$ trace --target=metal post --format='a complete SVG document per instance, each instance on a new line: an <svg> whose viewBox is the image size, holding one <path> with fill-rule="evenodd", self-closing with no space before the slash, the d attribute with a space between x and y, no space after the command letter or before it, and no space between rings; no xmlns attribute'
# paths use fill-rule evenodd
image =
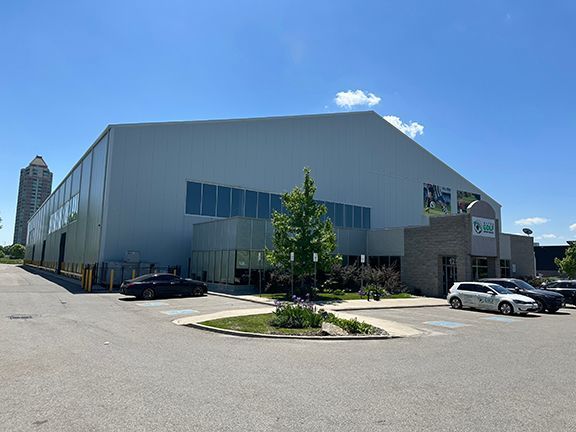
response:
<svg viewBox="0 0 576 432"><path fill-rule="evenodd" d="M133 280L136 276L136 271L134 268L132 271L132 278Z"/></svg>
<svg viewBox="0 0 576 432"><path fill-rule="evenodd" d="M113 291L114 277L114 269L111 269L110 272L110 278L109 291L111 292Z"/></svg>
<svg viewBox="0 0 576 432"><path fill-rule="evenodd" d="M317 282L317 264L318 263L314 262L314 288L316 288Z"/></svg>
<svg viewBox="0 0 576 432"><path fill-rule="evenodd" d="M294 252L290 252L291 271L291 294L290 292L291 299L294 295Z"/></svg>
<svg viewBox="0 0 576 432"><path fill-rule="evenodd" d="M259 296L261 296L262 292L262 274L261 270L262 265L261 263L262 257L261 252L258 252L258 256L259 268L258 273L259 271Z"/></svg>
<svg viewBox="0 0 576 432"><path fill-rule="evenodd" d="M174 276L176 276L176 272L177 274L176 269L177 268L174 268L173 273Z"/></svg>
<svg viewBox="0 0 576 432"><path fill-rule="evenodd" d="M314 270L314 288L316 288L317 280L317 267L318 255L315 251L313 254Z"/></svg>
<svg viewBox="0 0 576 432"><path fill-rule="evenodd" d="M361 289L363 292L363 276L365 260L365 255L363 254L362 253L360 257L361 259L361 272L360 270L361 278Z"/></svg>
<svg viewBox="0 0 576 432"><path fill-rule="evenodd" d="M86 291L91 292L92 290L92 269L91 266L88 270L88 290Z"/></svg>

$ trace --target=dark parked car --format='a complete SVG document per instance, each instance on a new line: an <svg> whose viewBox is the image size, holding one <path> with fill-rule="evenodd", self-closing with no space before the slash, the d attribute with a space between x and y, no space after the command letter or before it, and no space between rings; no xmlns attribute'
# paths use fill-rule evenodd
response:
<svg viewBox="0 0 576 432"><path fill-rule="evenodd" d="M576 305L576 280L559 280L557 281L550 282L543 286L542 287L544 290L551 291L562 294L565 298L567 303L571 303L572 305Z"/></svg>
<svg viewBox="0 0 576 432"><path fill-rule="evenodd" d="M535 312L543 312L546 310L552 314L565 305L565 299L563 295L557 293L535 288L531 285L521 279L507 278L490 278L488 279L481 279L482 282L494 283L506 288L514 293L520 294L534 299L538 305L538 310Z"/></svg>
<svg viewBox="0 0 576 432"><path fill-rule="evenodd" d="M155 274L149 274L125 281L121 284L120 291L121 294L133 296L150 300L159 297L164 297L180 295L201 296L207 293L207 286L205 282L180 277L166 273L157 273Z"/></svg>

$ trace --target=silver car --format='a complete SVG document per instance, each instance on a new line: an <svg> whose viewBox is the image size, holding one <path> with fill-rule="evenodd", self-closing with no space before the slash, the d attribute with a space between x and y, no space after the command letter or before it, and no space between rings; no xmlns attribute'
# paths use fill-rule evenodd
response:
<svg viewBox="0 0 576 432"><path fill-rule="evenodd" d="M449 291L447 299L453 309L460 309L464 307L479 309L498 311L505 315L516 314L526 314L529 312L538 310L538 305L533 299L519 294L515 294L503 287L499 285L491 283L473 282L456 282Z"/></svg>

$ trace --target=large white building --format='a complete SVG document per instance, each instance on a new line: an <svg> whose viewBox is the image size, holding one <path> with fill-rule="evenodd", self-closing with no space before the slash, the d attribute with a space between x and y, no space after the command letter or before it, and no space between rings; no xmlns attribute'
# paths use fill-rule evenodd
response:
<svg viewBox="0 0 576 432"><path fill-rule="evenodd" d="M510 237L499 234L500 204L374 112L370 111L333 114L248 119L112 125L107 127L67 176L29 221L27 257L29 264L77 274L84 265L96 265L98 278L106 280L106 269L112 266L137 267L139 272L150 267L179 266L181 272L224 284L253 283L251 272L261 266L254 257L265 247L270 247L270 215L273 210L281 210L280 195L301 183L303 167L310 167L317 186L317 199L325 203L338 234L338 250L349 263L364 253L376 264L400 263L404 280L410 284L412 268L403 263L408 227L428 227L433 215L446 216L461 214L445 220L465 220L474 223L466 209L470 202L479 199L493 210L492 219L495 247L476 257L471 247L455 256L459 279L515 269L517 274L531 274L525 256L514 266ZM435 282L428 287L414 287L431 294L442 294L443 275L429 274ZM430 259L441 261L447 251Z"/></svg>

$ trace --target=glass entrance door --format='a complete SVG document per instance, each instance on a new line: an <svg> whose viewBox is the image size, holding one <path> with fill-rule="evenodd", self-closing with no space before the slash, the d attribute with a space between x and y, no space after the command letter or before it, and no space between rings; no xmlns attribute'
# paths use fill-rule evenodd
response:
<svg viewBox="0 0 576 432"><path fill-rule="evenodd" d="M457 262L456 257L452 256L446 256L442 258L442 284L443 294L447 295L449 290L457 279Z"/></svg>

